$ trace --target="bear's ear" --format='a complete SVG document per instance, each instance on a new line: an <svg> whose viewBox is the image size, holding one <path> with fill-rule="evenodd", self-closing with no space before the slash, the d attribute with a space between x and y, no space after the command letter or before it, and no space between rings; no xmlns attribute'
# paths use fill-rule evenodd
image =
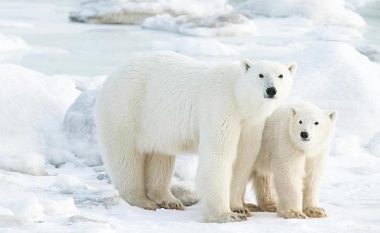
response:
<svg viewBox="0 0 380 233"><path fill-rule="evenodd" d="M337 115L336 111L332 111L328 112L329 119L333 121L335 121L337 116Z"/></svg>
<svg viewBox="0 0 380 233"><path fill-rule="evenodd" d="M298 110L298 108L296 107L291 107L291 111L289 112L291 112L291 116L293 117L297 114Z"/></svg>
<svg viewBox="0 0 380 233"><path fill-rule="evenodd" d="M296 74L297 68L297 63L294 61L290 62L288 65L288 69L293 76L294 76L295 72Z"/></svg>
<svg viewBox="0 0 380 233"><path fill-rule="evenodd" d="M243 60L242 59L241 64L242 66L245 72L246 72L253 66L253 62L247 59Z"/></svg>

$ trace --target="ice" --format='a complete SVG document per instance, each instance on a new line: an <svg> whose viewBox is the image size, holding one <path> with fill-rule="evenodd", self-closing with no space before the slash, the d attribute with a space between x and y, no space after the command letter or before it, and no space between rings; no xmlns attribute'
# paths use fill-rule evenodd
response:
<svg viewBox="0 0 380 233"><path fill-rule="evenodd" d="M249 17L261 16L274 17L288 17L294 15L301 16L312 20L315 24L326 25L326 24L347 26L360 28L365 26L366 24L362 17L358 14L346 8L344 0L312 0L308 1L298 0L276 0L272 1L262 0L248 0L239 6L240 12Z"/></svg>

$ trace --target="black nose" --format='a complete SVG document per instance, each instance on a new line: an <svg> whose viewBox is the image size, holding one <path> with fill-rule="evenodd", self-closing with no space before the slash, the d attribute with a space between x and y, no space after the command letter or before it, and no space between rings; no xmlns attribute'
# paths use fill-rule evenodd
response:
<svg viewBox="0 0 380 233"><path fill-rule="evenodd" d="M272 98L273 97L276 95L277 91L275 87L270 87L266 89L266 92L268 96Z"/></svg>
<svg viewBox="0 0 380 233"><path fill-rule="evenodd" d="M308 132L302 131L300 134L301 138L305 139L308 138L309 135Z"/></svg>

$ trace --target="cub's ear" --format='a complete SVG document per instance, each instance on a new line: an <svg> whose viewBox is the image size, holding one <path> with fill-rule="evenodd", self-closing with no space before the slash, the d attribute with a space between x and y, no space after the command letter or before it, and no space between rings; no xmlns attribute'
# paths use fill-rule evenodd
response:
<svg viewBox="0 0 380 233"><path fill-rule="evenodd" d="M330 120L335 121L337 116L337 115L336 111L330 111L329 113L328 111L328 116Z"/></svg>
<svg viewBox="0 0 380 233"><path fill-rule="evenodd" d="M290 108L290 112L292 117L294 117L297 113L299 110L298 108L293 106L293 107Z"/></svg>
<svg viewBox="0 0 380 233"><path fill-rule="evenodd" d="M246 72L250 69L252 68L253 64L253 62L248 59L244 59L246 60L242 60L241 63L242 66L245 72Z"/></svg>
<svg viewBox="0 0 380 233"><path fill-rule="evenodd" d="M290 62L287 66L288 66L288 69L293 76L294 76L295 72L296 74L297 68L297 63L294 61Z"/></svg>

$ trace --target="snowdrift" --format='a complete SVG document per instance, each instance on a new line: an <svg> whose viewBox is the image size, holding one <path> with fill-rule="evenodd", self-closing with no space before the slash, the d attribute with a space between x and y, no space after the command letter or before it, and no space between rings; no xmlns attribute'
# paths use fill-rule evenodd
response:
<svg viewBox="0 0 380 233"><path fill-rule="evenodd" d="M47 129L57 128L60 121L62 121L63 115L66 110L78 95L73 82L68 80L52 78L42 74L17 65L5 64L0 64L0 81L1 85L0 98L0 168L38 175L43 173L44 161L45 146L43 143Z"/></svg>

